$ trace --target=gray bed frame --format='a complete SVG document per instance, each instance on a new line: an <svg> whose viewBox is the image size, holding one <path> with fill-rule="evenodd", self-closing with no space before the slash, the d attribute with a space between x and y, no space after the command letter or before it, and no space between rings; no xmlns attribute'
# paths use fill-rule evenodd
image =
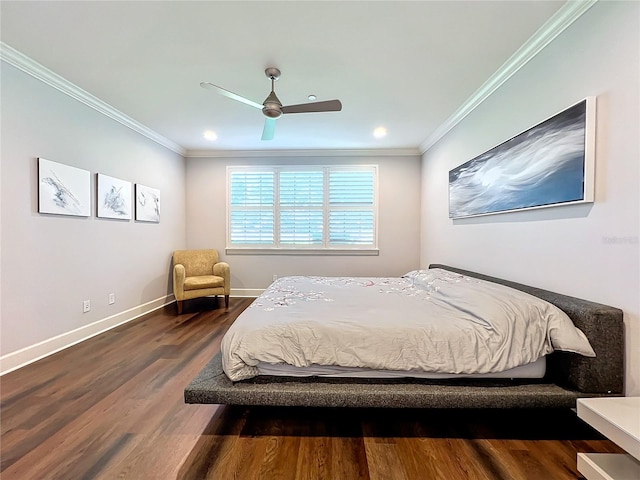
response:
<svg viewBox="0 0 640 480"><path fill-rule="evenodd" d="M548 356L546 376L540 380L461 380L383 379L325 378L311 377L297 378L262 376L238 382L231 382L223 371L220 354L216 355L184 390L185 403L277 406L342 407L467 408L575 407L577 398L624 395L624 370L623 366L624 350L623 312L616 308L444 265L433 264L428 268L440 268L505 285L543 299L562 309L587 336L596 353L595 359L564 352L555 352Z"/></svg>

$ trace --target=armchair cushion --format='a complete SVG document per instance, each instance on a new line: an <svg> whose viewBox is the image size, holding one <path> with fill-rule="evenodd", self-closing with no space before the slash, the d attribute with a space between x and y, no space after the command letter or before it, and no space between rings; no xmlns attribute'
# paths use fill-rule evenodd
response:
<svg viewBox="0 0 640 480"><path fill-rule="evenodd" d="M190 290L204 289L209 288L224 287L224 278L218 276L210 275L204 275L200 276L193 276L185 278L183 286L185 291Z"/></svg>

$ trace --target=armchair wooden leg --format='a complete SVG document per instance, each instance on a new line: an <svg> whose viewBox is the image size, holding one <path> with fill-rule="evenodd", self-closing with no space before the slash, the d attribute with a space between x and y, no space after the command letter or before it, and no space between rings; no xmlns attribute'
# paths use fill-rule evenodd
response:
<svg viewBox="0 0 640 480"><path fill-rule="evenodd" d="M229 307L229 295L225 295L225 308L228 309Z"/></svg>
<svg viewBox="0 0 640 480"><path fill-rule="evenodd" d="M178 300L177 302L178 314L182 314L183 306L183 301Z"/></svg>

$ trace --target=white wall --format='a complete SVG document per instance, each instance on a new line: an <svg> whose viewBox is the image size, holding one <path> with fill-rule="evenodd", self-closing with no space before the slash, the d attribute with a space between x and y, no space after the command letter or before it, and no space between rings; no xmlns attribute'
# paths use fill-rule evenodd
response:
<svg viewBox="0 0 640 480"><path fill-rule="evenodd" d="M396 157L375 156L371 157L231 158L187 158L187 236L189 248L218 248L222 258L230 264L232 293L247 289L264 289L271 283L273 274L280 276L292 275L363 276L397 276L417 267L419 263L420 158L416 156ZM378 239L380 252L378 256L256 255L225 255L226 237L226 169L227 165L286 164L319 164L326 165L347 163L378 164L379 198L379 226Z"/></svg>
<svg viewBox="0 0 640 480"><path fill-rule="evenodd" d="M3 356L45 342L30 353L41 353L74 337L70 332L82 333L86 327L114 315L125 318L138 312L141 305L165 302L172 289L170 285L170 263L172 250L185 247L185 173L184 158L2 61L1 110L2 225L1 250L1 350ZM92 215L88 218L38 214L37 156L91 171ZM161 222L157 224L96 218L96 172L157 188L161 191ZM83 315L81 302L86 299L91 299L92 311ZM108 293L116 293L116 304L108 305Z"/></svg>
<svg viewBox="0 0 640 480"><path fill-rule="evenodd" d="M640 279L639 233L640 83L640 2L598 2L464 120L423 155L421 264L444 263L623 308L626 333L626 395L640 395ZM448 171L589 95L597 96L596 196L593 205L565 206L452 221L448 217Z"/></svg>

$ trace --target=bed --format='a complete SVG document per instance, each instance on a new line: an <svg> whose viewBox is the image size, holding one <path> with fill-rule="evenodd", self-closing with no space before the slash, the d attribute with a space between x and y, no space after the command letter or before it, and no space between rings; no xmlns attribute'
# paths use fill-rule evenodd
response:
<svg viewBox="0 0 640 480"><path fill-rule="evenodd" d="M516 378L508 362L512 355L497 357L497 365L481 360L475 375L443 375L434 367L434 375L426 378L409 374L394 375L376 374L376 368L371 372L361 372L362 366L349 366L357 373L332 370L325 372L270 369L283 363L276 349L265 357L251 356L247 365L234 366L230 353L242 351L244 342L236 343L232 341L246 325L273 314L270 310L279 309L296 311L297 318L304 314L305 305L310 304L326 318L338 319L353 315L349 310L333 304L335 293L329 294L335 283L360 282L358 292L366 292L366 279L304 277L293 281L317 283L317 288L288 289L288 296L269 288L232 326L222 342L227 344L225 358L217 354L185 389L185 402L192 403L292 406L447 408L452 407L575 407L577 397L623 395L623 356L624 352L622 312L615 308L443 265L430 265L431 272L443 272L444 278L461 278L470 285L485 284L489 289L503 285L545 301L561 310L584 336L596 356L552 349L542 338L535 351L526 355L542 355L544 361L542 378L532 378L528 372L524 378ZM387 289L388 298L399 299L397 303L411 303L416 295L428 296L431 303L438 298L434 293L442 283L431 283L418 289L407 287L407 278L397 282L390 280L371 286L380 291ZM319 344L309 351L297 352L292 356L301 357L303 367L314 367L312 355L323 354ZM261 336L262 340L287 337L286 331L276 331L274 338ZM389 354L392 370L397 371L396 355ZM325 334L315 332L301 343L308 345L310 340ZM373 351L378 353L384 345L373 342ZM523 357L516 362L528 364L531 359ZM387 313L399 312L392 305ZM415 271L414 277L409 281L419 283ZM355 357L366 356L366 352L359 352ZM292 355L284 345L285 356ZM410 317L409 311L400 317ZM400 364L400 370L409 368Z"/></svg>

